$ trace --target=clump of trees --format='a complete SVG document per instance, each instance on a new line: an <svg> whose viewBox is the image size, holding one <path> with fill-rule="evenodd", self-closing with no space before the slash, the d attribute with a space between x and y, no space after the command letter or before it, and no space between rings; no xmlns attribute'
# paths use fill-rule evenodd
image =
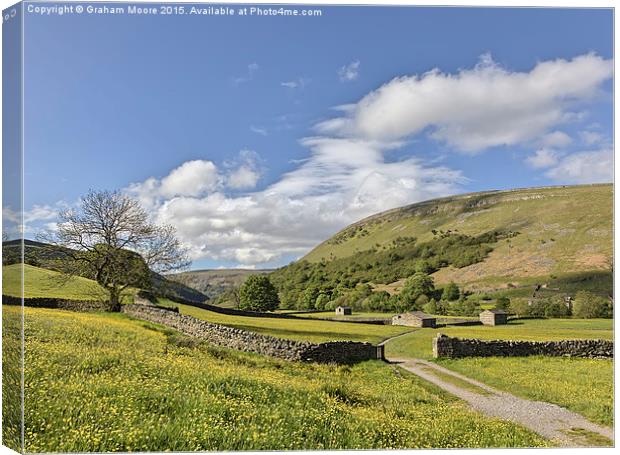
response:
<svg viewBox="0 0 620 455"><path fill-rule="evenodd" d="M77 208L63 211L59 215L59 222L55 232L39 237L49 245L51 268L61 272L61 279L67 279L77 275L93 279L107 291L111 311L120 311L122 292L131 287L150 289L152 282L152 272L164 273L186 268L190 263L186 250L176 236L175 228L168 225L158 225L151 222L147 213L141 206L137 200L117 191L90 191L81 201Z"/></svg>
<svg viewBox="0 0 620 455"><path fill-rule="evenodd" d="M544 298L540 298L530 301L520 301L516 302L511 305L511 311L520 316L558 318L562 318L571 317L587 319L598 318L613 318L613 305L609 298L603 297L588 291L577 291L574 299L569 305L563 296L559 295Z"/></svg>
<svg viewBox="0 0 620 455"><path fill-rule="evenodd" d="M611 301L607 298L599 296L587 291L578 291L573 302L573 316L580 318L613 318L613 306Z"/></svg>
<svg viewBox="0 0 620 455"><path fill-rule="evenodd" d="M267 275L249 275L239 290L239 308L244 310L265 312L263 311L275 311L279 306L280 302L277 291Z"/></svg>
<svg viewBox="0 0 620 455"><path fill-rule="evenodd" d="M339 306L348 306L360 311L387 312L423 311L434 314L473 315L479 308L476 303L466 301L459 288L455 283L450 283L443 288L436 288L432 277L425 272L426 266L423 262L418 270L405 280L403 287L398 294L391 294L384 290L375 291L369 283L361 283L352 288L345 286L339 286L332 290L327 290L311 286L302 292L296 307L303 309L332 310Z"/></svg>
<svg viewBox="0 0 620 455"><path fill-rule="evenodd" d="M442 300L449 301L454 301L459 299L460 295L460 291L458 287L454 282L450 282L443 290L442 295Z"/></svg>
<svg viewBox="0 0 620 455"><path fill-rule="evenodd" d="M433 297L435 290L434 281L431 276L423 272L417 272L406 280L400 293L399 298L403 306L408 309L421 309L429 301L429 297Z"/></svg>

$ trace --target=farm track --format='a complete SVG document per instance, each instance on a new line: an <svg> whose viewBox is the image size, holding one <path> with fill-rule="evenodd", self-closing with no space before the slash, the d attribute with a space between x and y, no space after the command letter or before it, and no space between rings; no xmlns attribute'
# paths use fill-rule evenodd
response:
<svg viewBox="0 0 620 455"><path fill-rule="evenodd" d="M527 400L499 390L428 361L420 359L393 359L389 361L465 401L474 409L488 416L512 421L529 429L563 447L589 447L605 445L605 438L609 440L608 445L613 445L614 437L613 429L592 423L583 417L560 406L545 402Z"/></svg>

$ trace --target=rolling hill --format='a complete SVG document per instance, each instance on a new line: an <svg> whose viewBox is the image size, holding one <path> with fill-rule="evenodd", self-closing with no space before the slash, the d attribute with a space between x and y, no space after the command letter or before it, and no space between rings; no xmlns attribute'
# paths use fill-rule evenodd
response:
<svg viewBox="0 0 620 455"><path fill-rule="evenodd" d="M210 299L213 299L231 289L240 286L249 275L270 273L273 270L243 269L206 269L204 270L196 270L167 275L168 279L197 290Z"/></svg>
<svg viewBox="0 0 620 455"><path fill-rule="evenodd" d="M29 298L54 298L76 300L103 300L107 298L107 292L93 280L77 276L64 280L58 272L25 264L23 268L24 284L24 297ZM2 294L14 297L21 297L22 289L21 283L22 267L18 264L2 266ZM132 294L135 290L125 292L125 296Z"/></svg>
<svg viewBox="0 0 620 455"><path fill-rule="evenodd" d="M472 292L489 292L533 287L537 284L560 287L573 291L581 287L605 294L612 293L613 215L613 186L608 184L519 189L466 194L431 200L383 212L354 223L320 244L303 258L275 273L285 276L280 282L292 282L287 270L304 273L309 277L321 273L321 281L336 273L373 284L376 290L397 291L411 271L412 261L427 257L435 260L433 278L438 286L454 281ZM475 240L480 244L476 250L462 248ZM449 255L467 257L465 262L456 260ZM494 238L484 239L480 236L498 233ZM386 261L392 262L392 268L386 273ZM462 250L454 255L456 247Z"/></svg>
<svg viewBox="0 0 620 455"><path fill-rule="evenodd" d="M155 272L151 273L152 292L156 295L180 301L199 302L203 302L208 299L204 294L197 290L176 281L170 280L165 276ZM24 262L31 268L26 268L35 275L39 276L49 268L49 261L63 256L63 248L57 247L44 243L27 239L24 239ZM20 258L21 240L10 240L2 243L4 267L20 262ZM36 279L33 279L32 285L36 284ZM53 291L51 284L49 291ZM52 276L50 273L44 276ZM76 277L76 279L81 279L81 277Z"/></svg>

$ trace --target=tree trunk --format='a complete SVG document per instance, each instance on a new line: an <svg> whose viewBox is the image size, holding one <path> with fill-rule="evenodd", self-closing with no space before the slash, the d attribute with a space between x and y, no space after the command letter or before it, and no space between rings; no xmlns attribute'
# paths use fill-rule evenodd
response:
<svg viewBox="0 0 620 455"><path fill-rule="evenodd" d="M121 310L120 297L120 291L116 289L109 289L110 295L110 311L115 312L120 312Z"/></svg>

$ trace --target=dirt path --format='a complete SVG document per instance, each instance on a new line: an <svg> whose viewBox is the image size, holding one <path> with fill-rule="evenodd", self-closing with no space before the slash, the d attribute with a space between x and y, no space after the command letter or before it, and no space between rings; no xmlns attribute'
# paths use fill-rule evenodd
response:
<svg viewBox="0 0 620 455"><path fill-rule="evenodd" d="M465 401L473 408L486 415L512 421L521 425L562 446L569 447L587 447L611 445L609 441L614 441L613 429L592 423L581 416L557 405L538 401L532 401L517 397L509 393L497 390L482 383L442 367L432 362L419 359L390 359L390 362L396 364L402 368L413 373Z"/></svg>

